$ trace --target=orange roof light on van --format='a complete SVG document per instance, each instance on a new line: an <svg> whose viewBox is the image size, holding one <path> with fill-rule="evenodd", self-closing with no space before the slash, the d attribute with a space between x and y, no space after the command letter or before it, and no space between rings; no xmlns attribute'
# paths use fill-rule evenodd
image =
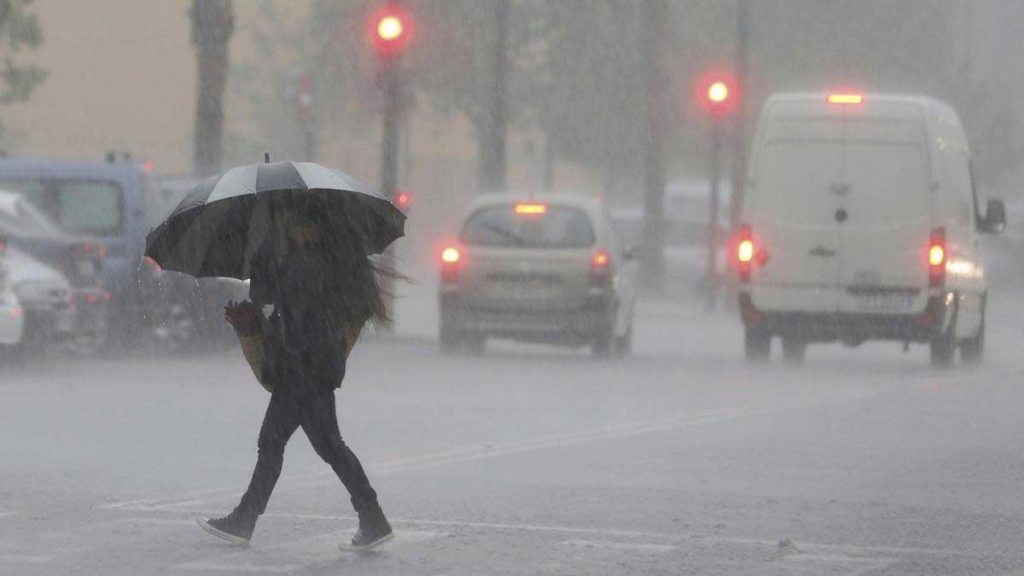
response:
<svg viewBox="0 0 1024 576"><path fill-rule="evenodd" d="M840 105L857 105L862 104L864 99L862 94L852 93L832 93L827 96L827 100L829 104Z"/></svg>
<svg viewBox="0 0 1024 576"><path fill-rule="evenodd" d="M528 204L515 204L515 210L516 214L525 215L541 215L547 213L547 205L543 204L530 203Z"/></svg>

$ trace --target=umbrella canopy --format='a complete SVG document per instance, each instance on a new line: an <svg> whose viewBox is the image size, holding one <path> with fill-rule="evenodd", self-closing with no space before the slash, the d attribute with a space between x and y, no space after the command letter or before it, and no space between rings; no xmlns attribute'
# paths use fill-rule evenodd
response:
<svg viewBox="0 0 1024 576"><path fill-rule="evenodd" d="M275 221L288 215L281 213L297 199L314 208L328 225L328 233L356 238L368 255L379 253L404 234L405 215L387 200L351 176L315 163L276 162L237 167L204 181L189 192L166 220L148 234L146 253L165 269L179 271L197 277L212 276L248 279L251 257L272 234Z"/></svg>

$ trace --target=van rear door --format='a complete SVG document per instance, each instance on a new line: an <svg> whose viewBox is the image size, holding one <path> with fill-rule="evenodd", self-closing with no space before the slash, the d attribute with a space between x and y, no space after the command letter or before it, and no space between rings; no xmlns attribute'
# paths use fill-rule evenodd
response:
<svg viewBox="0 0 1024 576"><path fill-rule="evenodd" d="M836 213L839 199L832 189L841 171L841 150L839 146L828 142L810 140L798 137L767 140L759 153L757 171L747 205L747 220L758 243L766 252L768 260L755 271L751 293L755 307L767 311L834 312L839 308L840 242Z"/></svg>
<svg viewBox="0 0 1024 576"><path fill-rule="evenodd" d="M845 144L845 185L840 198L841 208L847 212L847 219L840 227L840 283L843 287L840 305L841 312L909 314L923 309L928 285L927 254L932 225L931 180L926 152L919 136L913 139L891 139L887 141L849 140ZM913 128L922 133L919 124Z"/></svg>

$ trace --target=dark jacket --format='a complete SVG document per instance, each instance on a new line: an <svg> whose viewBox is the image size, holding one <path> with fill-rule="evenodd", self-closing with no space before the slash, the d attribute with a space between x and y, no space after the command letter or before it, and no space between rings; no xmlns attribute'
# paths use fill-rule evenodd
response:
<svg viewBox="0 0 1024 576"><path fill-rule="evenodd" d="M360 283L357 277L359 266L343 265L322 250L308 249L291 252L278 262L266 256L257 256L252 265L250 295L254 304L273 305L274 310L264 331L263 381L277 388L281 386L293 392L325 391L340 387L345 374L346 354L345 326L362 325L370 316L360 294Z"/></svg>

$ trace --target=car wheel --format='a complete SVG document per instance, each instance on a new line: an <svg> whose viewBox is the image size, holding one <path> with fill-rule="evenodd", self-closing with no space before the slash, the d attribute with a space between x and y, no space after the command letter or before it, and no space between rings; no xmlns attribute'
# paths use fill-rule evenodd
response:
<svg viewBox="0 0 1024 576"><path fill-rule="evenodd" d="M0 345L0 368L6 368L19 369L24 366L25 355L26 349L22 342L11 345Z"/></svg>
<svg viewBox="0 0 1024 576"><path fill-rule="evenodd" d="M460 335L453 330L442 326L439 335L439 342L441 353L445 355L452 355L458 351L461 343Z"/></svg>
<svg viewBox="0 0 1024 576"><path fill-rule="evenodd" d="M615 341L614 330L610 327L600 331L591 344L591 352L594 357L603 358L610 356L613 351Z"/></svg>
<svg viewBox="0 0 1024 576"><path fill-rule="evenodd" d="M950 368L953 364L956 350L955 339L955 334L952 326L950 330L935 337L930 343L930 355L931 365L938 368Z"/></svg>
<svg viewBox="0 0 1024 576"><path fill-rule="evenodd" d="M793 365L799 365L804 363L806 356L807 342L803 340L795 338L782 338L782 344L783 358L786 363Z"/></svg>
<svg viewBox="0 0 1024 576"><path fill-rule="evenodd" d="M769 360L771 349L771 334L762 330L748 327L745 331L744 343L745 347L745 356L748 361L756 363L763 363Z"/></svg>
<svg viewBox="0 0 1024 576"><path fill-rule="evenodd" d="M985 342L985 321L983 316L981 324L976 335L962 343L960 349L961 359L964 364L973 365L978 365L983 361Z"/></svg>
<svg viewBox="0 0 1024 576"><path fill-rule="evenodd" d="M624 357L628 356L632 353L633 347L633 328L631 324L626 333L615 340L615 352L617 356Z"/></svg>

